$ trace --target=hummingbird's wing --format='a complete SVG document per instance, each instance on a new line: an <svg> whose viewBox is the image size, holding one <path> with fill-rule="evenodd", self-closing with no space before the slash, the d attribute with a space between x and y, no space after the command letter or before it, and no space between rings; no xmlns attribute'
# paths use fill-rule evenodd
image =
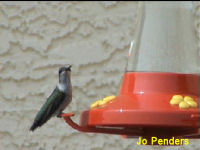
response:
<svg viewBox="0 0 200 150"><path fill-rule="evenodd" d="M41 126L49 120L56 111L56 109L57 111L64 100L65 100L66 94L58 89L58 87L56 87L52 93L48 98L44 104L43 105L39 112L37 114L34 120L33 124L30 129L32 131L36 129L36 128Z"/></svg>

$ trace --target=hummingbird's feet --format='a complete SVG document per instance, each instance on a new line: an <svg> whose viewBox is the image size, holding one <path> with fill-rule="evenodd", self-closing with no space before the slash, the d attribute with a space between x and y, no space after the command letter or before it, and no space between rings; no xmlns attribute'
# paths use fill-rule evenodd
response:
<svg viewBox="0 0 200 150"><path fill-rule="evenodd" d="M57 116L58 118L62 118L62 114L64 113L60 112Z"/></svg>

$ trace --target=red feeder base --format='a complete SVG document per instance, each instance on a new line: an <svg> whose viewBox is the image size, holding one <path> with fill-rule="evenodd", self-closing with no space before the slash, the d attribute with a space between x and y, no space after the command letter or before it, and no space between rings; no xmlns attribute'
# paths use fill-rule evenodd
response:
<svg viewBox="0 0 200 150"><path fill-rule="evenodd" d="M172 96L177 94L185 96L191 96L198 104L199 98L199 75L195 74L187 74L165 73L156 73L134 72L128 72L124 74L122 85L119 95L112 102L107 104L100 108L96 108L85 111L82 113L80 123L81 127L93 130L92 132L107 133L126 135L126 137L136 137L140 136L145 137L149 137L154 136L166 138L171 137L181 137L198 138L199 130L198 132L199 124L199 108L180 109L179 106L174 106L170 105L170 100ZM85 132L89 132L89 130Z"/></svg>

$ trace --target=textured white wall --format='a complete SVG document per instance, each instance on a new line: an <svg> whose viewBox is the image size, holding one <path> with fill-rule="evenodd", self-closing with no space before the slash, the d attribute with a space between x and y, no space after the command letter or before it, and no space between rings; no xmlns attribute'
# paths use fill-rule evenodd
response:
<svg viewBox="0 0 200 150"><path fill-rule="evenodd" d="M200 150L199 140L192 140L189 146L177 147L166 147L138 146L135 139L123 139L116 135L91 134L79 133L65 124L63 120L55 118L52 119L43 127L31 134L28 130L37 112L47 97L54 88L58 78L58 66L70 63L73 64L72 73L73 95L73 102L64 112L76 112L74 120L78 122L80 112L87 109L92 102L105 96L118 93L121 77L125 67L126 61L125 57L127 54L132 35L134 31L134 24L136 17L137 2L0 2L0 150L67 150L65 149L76 150L80 149L87 150L93 150L110 149L117 150L124 149L128 150L137 149L160 149L164 150L168 149L189 149Z"/></svg>

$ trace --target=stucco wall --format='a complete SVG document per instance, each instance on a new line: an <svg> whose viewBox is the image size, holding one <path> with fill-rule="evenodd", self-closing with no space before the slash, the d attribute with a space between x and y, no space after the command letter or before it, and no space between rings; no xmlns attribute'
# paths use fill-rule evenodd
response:
<svg viewBox="0 0 200 150"><path fill-rule="evenodd" d="M137 2L0 2L0 150L67 150L65 149L76 150L80 149L87 150L94 150L109 149L117 150L124 149L128 150L139 149L160 149L164 150L168 149L189 149L200 150L199 140L191 140L189 146L177 147L166 147L138 146L136 143L137 139L122 139L119 135L87 134L77 132L65 124L63 120L55 118L51 119L45 126L31 134L28 130L37 112L56 85L58 78L58 66L70 63L73 64L72 72L73 98L72 102L65 112L72 112L76 113L74 120L78 122L80 112L88 108L91 103L96 100L105 96L118 93L121 78L125 67L127 54L132 35L134 31L134 24L137 14Z"/></svg>

